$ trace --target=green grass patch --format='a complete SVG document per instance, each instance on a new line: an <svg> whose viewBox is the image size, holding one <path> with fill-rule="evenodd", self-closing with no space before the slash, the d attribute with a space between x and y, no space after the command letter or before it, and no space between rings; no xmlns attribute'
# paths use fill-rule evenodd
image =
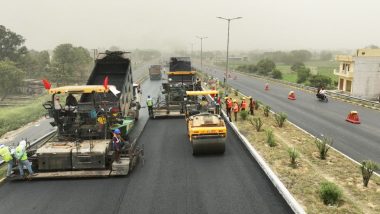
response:
<svg viewBox="0 0 380 214"><path fill-rule="evenodd" d="M283 80L290 82L296 83L297 81L297 74L294 72L292 73L283 74Z"/></svg>
<svg viewBox="0 0 380 214"><path fill-rule="evenodd" d="M42 105L45 101L49 100L47 95L38 98L25 105L17 107L9 107L1 108L0 115L0 137L7 132L14 130L23 126L28 123L36 120L42 117L46 112Z"/></svg>

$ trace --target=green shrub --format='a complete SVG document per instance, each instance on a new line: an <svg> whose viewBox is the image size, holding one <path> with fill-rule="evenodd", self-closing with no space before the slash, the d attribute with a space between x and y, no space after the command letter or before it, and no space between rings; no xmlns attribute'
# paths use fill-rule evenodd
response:
<svg viewBox="0 0 380 214"><path fill-rule="evenodd" d="M246 120L248 116L248 112L244 110L243 111L239 111L241 112L239 113L241 118L243 119L241 120Z"/></svg>
<svg viewBox="0 0 380 214"><path fill-rule="evenodd" d="M294 148L288 148L288 151L287 149L290 159L291 164L294 168L296 165L296 160L299 156L300 155L298 151Z"/></svg>
<svg viewBox="0 0 380 214"><path fill-rule="evenodd" d="M320 184L320 188L319 193L322 200L325 205L332 205L337 204L342 197L342 192L340 188L338 186L331 182L330 182L327 181Z"/></svg>
<svg viewBox="0 0 380 214"><path fill-rule="evenodd" d="M271 147L275 147L277 144L275 141L274 135L272 130L268 129L267 131L266 129L267 140L266 138L266 143Z"/></svg>
<svg viewBox="0 0 380 214"><path fill-rule="evenodd" d="M224 96L224 91L220 90L219 91L219 95L218 95L222 100Z"/></svg>
<svg viewBox="0 0 380 214"><path fill-rule="evenodd" d="M237 89L234 90L234 95L237 96L239 95L239 90Z"/></svg>
<svg viewBox="0 0 380 214"><path fill-rule="evenodd" d="M7 132L17 129L27 124L40 118L48 112L41 106L45 101L49 99L47 95L34 100L30 103L26 105L22 106L18 106L12 107L1 108L0 115L0 137Z"/></svg>
<svg viewBox="0 0 380 214"><path fill-rule="evenodd" d="M323 137L322 140L320 140L316 138L314 142L318 149L319 153L321 159L324 160L326 159L327 153L331 147L333 143L333 140L331 138Z"/></svg>
<svg viewBox="0 0 380 214"><path fill-rule="evenodd" d="M267 105L265 105L264 108L264 116L267 117L269 116L269 113L271 109L271 107Z"/></svg>
<svg viewBox="0 0 380 214"><path fill-rule="evenodd" d="M255 106L255 110L258 110L261 104L262 104L261 101L257 100L256 101Z"/></svg>
<svg viewBox="0 0 380 214"><path fill-rule="evenodd" d="M363 179L363 183L364 187L368 187L368 184L371 177L374 171L378 170L379 169L379 165L375 162L370 160L366 160L362 162L361 169Z"/></svg>
<svg viewBox="0 0 380 214"><path fill-rule="evenodd" d="M279 127L283 127L283 125L287 118L287 114L282 112L278 113L274 115L276 123Z"/></svg>
<svg viewBox="0 0 380 214"><path fill-rule="evenodd" d="M262 118L257 117L259 118L253 118L249 121L255 128L257 132L260 132L263 125L263 123L261 119Z"/></svg>

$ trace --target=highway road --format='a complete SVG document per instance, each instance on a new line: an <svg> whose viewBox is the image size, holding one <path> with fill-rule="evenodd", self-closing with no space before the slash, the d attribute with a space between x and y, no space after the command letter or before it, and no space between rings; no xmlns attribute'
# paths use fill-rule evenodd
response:
<svg viewBox="0 0 380 214"><path fill-rule="evenodd" d="M244 93L257 99L270 106L276 112L286 112L289 120L319 138L323 135L334 139L333 147L355 160L359 162L370 159L380 163L380 112L330 98L328 103L319 102L316 98L314 94L300 90L295 89L278 83L270 83L270 91L264 91L265 84L265 80L242 74L234 73L233 76L237 76L237 80L228 79L228 84ZM345 121L348 114L351 110L356 110L359 114L362 123L359 126ZM216 77L223 81L224 70L214 67L205 70L207 73ZM295 91L297 100L293 101L287 99L287 95L291 90Z"/></svg>
<svg viewBox="0 0 380 214"><path fill-rule="evenodd" d="M185 122L183 118L165 119L149 120L138 143L144 144L145 152L145 166L139 165L129 176L121 178L97 179L63 180L20 182L5 182L0 188L0 213L31 213L79 213L101 214L106 213L262 213L292 213L289 207L254 160L250 156L239 141L236 135L229 130L226 153L224 155L192 157L191 147L186 134ZM153 96L159 91L160 81L147 81L141 86L145 97L149 94ZM147 121L147 109L143 108L138 122L140 125Z"/></svg>

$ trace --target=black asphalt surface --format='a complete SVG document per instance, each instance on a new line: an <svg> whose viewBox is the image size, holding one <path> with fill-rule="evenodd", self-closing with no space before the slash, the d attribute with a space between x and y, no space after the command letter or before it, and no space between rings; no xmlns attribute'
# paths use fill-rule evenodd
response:
<svg viewBox="0 0 380 214"><path fill-rule="evenodd" d="M126 178L39 181L25 182L6 182L0 189L0 207L1 213L31 213L89 213L93 214L114 213L249 213L293 213L256 163L249 156L235 135L229 130L226 153L222 155L197 157L192 156L191 146L187 138L184 118L176 119L154 120L149 121L139 141L145 148L145 166L140 165ZM19 203L22 198L22 207Z"/></svg>
<svg viewBox="0 0 380 214"><path fill-rule="evenodd" d="M314 135L319 137L323 135L334 139L333 147L355 160L359 162L369 159L380 163L380 112L330 98L328 103L319 102L316 98L314 94L300 90L295 89L281 84L274 83L270 83L270 90L265 92L265 80L255 78L244 74L235 73L231 76L237 76L237 80L228 79L228 84L245 94L253 97L263 102L271 107L275 112L285 112L288 116L288 120L292 122ZM361 124L357 125L344 121L351 110L357 110L361 120ZM214 76L223 81L224 70L216 68L204 69L209 74ZM293 101L287 99L288 94L291 90L295 91L297 100Z"/></svg>
<svg viewBox="0 0 380 214"><path fill-rule="evenodd" d="M149 120L138 142L140 145L144 144L145 158L145 165L139 164L131 174L122 178L39 181L23 182L6 182L0 186L0 213L25 214L42 213L65 213L89 213L93 214L114 213L231 213L292 213L289 207L254 160L249 156L235 135L229 130L225 155L194 157L187 137L185 121L182 117L177 119L167 119ZM160 85L160 81L152 81L147 80L142 86L144 97L143 104L147 94L156 94ZM147 119L147 109L142 107L137 127L142 127Z"/></svg>

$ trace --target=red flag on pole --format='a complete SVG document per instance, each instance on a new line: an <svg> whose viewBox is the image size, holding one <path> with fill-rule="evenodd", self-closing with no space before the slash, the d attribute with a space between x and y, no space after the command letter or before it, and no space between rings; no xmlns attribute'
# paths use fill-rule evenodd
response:
<svg viewBox="0 0 380 214"><path fill-rule="evenodd" d="M108 89L108 84L109 80L107 75L104 80L103 85L105 88L106 89Z"/></svg>
<svg viewBox="0 0 380 214"><path fill-rule="evenodd" d="M42 81L44 85L45 89L49 90L51 88L51 84L48 80L44 79Z"/></svg>

